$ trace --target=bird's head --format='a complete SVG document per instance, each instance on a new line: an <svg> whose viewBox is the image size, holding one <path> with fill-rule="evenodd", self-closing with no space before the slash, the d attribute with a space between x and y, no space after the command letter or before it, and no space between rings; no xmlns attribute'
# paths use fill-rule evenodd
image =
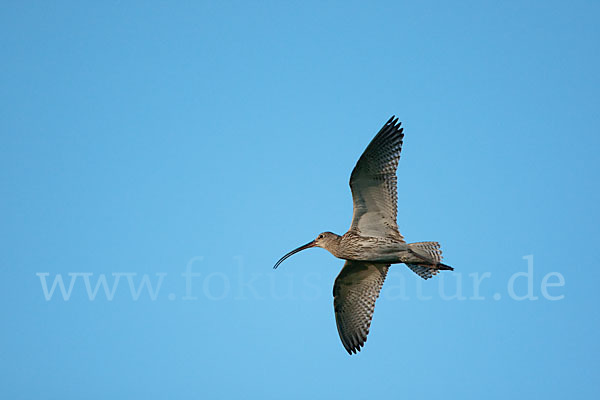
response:
<svg viewBox="0 0 600 400"><path fill-rule="evenodd" d="M314 247L320 247L325 249L331 252L335 248L336 248L340 238L340 236L334 233L330 232L322 232L312 241L286 254L275 264L274 269L275 269L285 260L291 256L303 250Z"/></svg>
<svg viewBox="0 0 600 400"><path fill-rule="evenodd" d="M336 243L337 244L338 239L339 241L340 236L334 233L330 232L321 232L313 242L315 247L320 247L326 249L332 248L332 244Z"/></svg>

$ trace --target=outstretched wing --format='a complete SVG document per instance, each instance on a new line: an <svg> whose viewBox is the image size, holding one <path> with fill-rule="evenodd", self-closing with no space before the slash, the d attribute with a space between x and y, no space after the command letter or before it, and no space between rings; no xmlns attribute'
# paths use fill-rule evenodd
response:
<svg viewBox="0 0 600 400"><path fill-rule="evenodd" d="M347 261L335 281L333 290L334 300L334 308L338 332L343 345L349 354L357 353L367 340L376 300L378 297L387 274L389 264L380 264L351 261Z"/></svg>
<svg viewBox="0 0 600 400"><path fill-rule="evenodd" d="M352 192L354 208L352 225L350 229L363 236L390 237L403 242L403 237L399 232L397 224L397 181L396 172L403 142L403 131L397 118L393 117L384 125L368 146L358 161L351 175L350 184Z"/></svg>

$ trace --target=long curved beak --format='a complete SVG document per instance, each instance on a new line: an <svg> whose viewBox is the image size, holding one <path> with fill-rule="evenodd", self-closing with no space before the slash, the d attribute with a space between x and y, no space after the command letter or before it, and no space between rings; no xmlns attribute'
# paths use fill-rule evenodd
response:
<svg viewBox="0 0 600 400"><path fill-rule="evenodd" d="M310 242L286 254L280 259L276 263L273 268L275 269L285 260L291 256L303 250L317 246L316 245L315 240Z"/></svg>

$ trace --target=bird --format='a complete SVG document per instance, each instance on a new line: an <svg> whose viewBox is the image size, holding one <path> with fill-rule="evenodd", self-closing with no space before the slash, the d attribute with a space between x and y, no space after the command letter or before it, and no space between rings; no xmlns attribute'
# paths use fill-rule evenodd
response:
<svg viewBox="0 0 600 400"><path fill-rule="evenodd" d="M426 242L406 243L398 228L397 221L397 178L396 174L403 143L404 133L398 118L393 115L383 126L368 145L356 164L350 176L350 185L353 201L353 216L350 230L341 236L331 232L322 232L312 241L289 252L279 259L273 267L275 269L286 259L303 250L319 246L338 258L346 261L335 281L333 289L335 319L340 339L348 354L357 354L365 344L370 328L376 301L380 293L390 265L403 263L420 277L426 280L432 277L442 270L455 270L442 262L442 252L438 242Z"/></svg>

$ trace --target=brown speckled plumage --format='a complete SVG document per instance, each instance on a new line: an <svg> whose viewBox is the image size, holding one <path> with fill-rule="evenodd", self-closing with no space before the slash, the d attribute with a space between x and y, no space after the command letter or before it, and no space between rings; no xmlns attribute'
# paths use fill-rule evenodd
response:
<svg viewBox="0 0 600 400"><path fill-rule="evenodd" d="M346 260L345 264L335 281L333 290L335 315L338 330L342 343L349 354L357 353L366 342L375 305L386 276L390 264L405 263L411 270L424 279L429 279L441 270L454 269L442 263L442 253L438 242L430 242L406 243L397 226L397 182L396 171L400 156L404 135L397 118L392 116L374 138L363 153L352 172L350 180L354 207L352 224L348 232L342 236L329 232L323 232L313 241L286 254L275 264L274 269L278 267L285 259L302 250L313 247L322 247L338 258Z"/></svg>

